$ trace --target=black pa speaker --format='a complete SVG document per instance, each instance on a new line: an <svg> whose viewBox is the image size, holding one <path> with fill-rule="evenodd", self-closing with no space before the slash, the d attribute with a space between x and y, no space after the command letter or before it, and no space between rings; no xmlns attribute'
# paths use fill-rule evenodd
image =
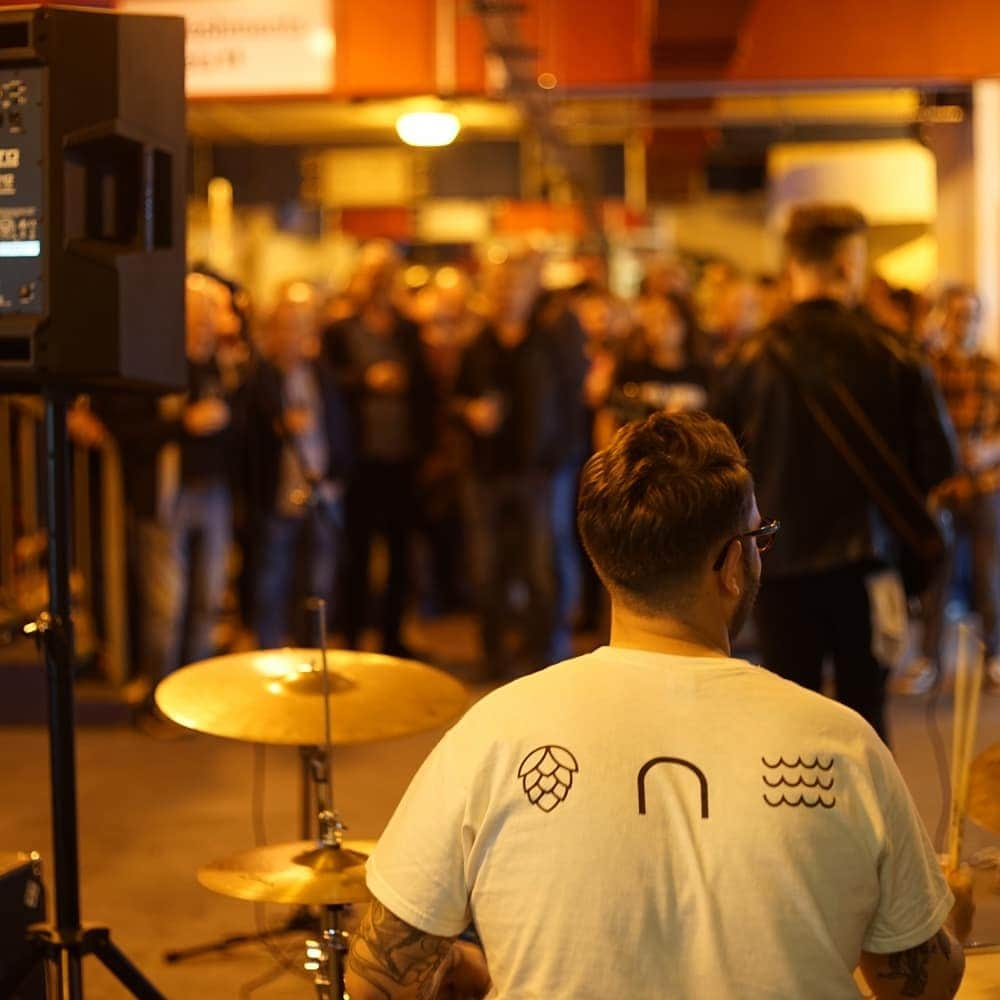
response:
<svg viewBox="0 0 1000 1000"><path fill-rule="evenodd" d="M8 389L59 383L79 387L113 386L156 389L176 388L184 383L185 162L184 27L182 18L123 14L48 7L0 8L0 384Z"/></svg>

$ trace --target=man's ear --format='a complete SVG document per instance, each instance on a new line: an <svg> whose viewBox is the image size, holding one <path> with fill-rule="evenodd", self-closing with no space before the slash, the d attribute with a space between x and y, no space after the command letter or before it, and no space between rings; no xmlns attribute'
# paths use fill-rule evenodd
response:
<svg viewBox="0 0 1000 1000"><path fill-rule="evenodd" d="M727 551L726 556L720 571L720 577L726 593L732 597L739 597L743 586L743 576L742 569L744 540L736 539L730 545Z"/></svg>
<svg viewBox="0 0 1000 1000"><path fill-rule="evenodd" d="M851 280L855 269L848 240L843 240L834 252L829 264L831 275L835 280L846 282Z"/></svg>

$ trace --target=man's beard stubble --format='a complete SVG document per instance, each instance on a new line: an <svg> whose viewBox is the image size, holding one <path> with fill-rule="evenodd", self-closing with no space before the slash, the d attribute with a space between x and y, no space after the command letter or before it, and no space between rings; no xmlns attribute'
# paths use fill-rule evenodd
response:
<svg viewBox="0 0 1000 1000"><path fill-rule="evenodd" d="M747 547L744 551L744 574L746 585L738 604L728 625L728 631L730 643L734 643L745 625L753 608L760 586L760 571L754 574L750 558L750 551Z"/></svg>

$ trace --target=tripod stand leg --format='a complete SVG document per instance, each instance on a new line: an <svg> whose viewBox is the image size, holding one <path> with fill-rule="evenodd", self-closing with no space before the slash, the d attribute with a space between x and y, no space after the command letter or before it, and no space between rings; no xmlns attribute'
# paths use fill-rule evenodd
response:
<svg viewBox="0 0 1000 1000"><path fill-rule="evenodd" d="M73 948L60 951L56 962L57 974L56 994L60 1000L76 1000L83 997L83 983L81 954Z"/></svg>
<svg viewBox="0 0 1000 1000"><path fill-rule="evenodd" d="M268 931L231 935L208 944L193 946L188 948L165 952L163 956L165 962L172 964L203 955L228 951L231 948L250 943L260 943L262 939L300 931L312 927L313 921L306 907L306 921L291 918L283 925Z"/></svg>
<svg viewBox="0 0 1000 1000"><path fill-rule="evenodd" d="M139 1000L166 1000L165 996L157 990L119 948L112 942L106 933L92 941L91 951L118 980Z"/></svg>

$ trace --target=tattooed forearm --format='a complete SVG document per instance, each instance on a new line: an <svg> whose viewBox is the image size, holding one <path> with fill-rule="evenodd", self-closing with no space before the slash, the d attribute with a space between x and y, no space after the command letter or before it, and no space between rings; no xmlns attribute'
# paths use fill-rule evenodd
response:
<svg viewBox="0 0 1000 1000"><path fill-rule="evenodd" d="M901 995L905 997L925 997L929 979L928 965L935 952L939 952L947 959L951 958L952 944L947 932L942 929L930 940L916 947L888 956L889 969L878 974L880 979L901 981Z"/></svg>
<svg viewBox="0 0 1000 1000"><path fill-rule="evenodd" d="M347 962L348 974L356 976L368 987L369 994L382 1000L429 1000L434 994L442 966L449 957L452 945L451 939L426 934L398 918L374 899L358 932L353 938Z"/></svg>

